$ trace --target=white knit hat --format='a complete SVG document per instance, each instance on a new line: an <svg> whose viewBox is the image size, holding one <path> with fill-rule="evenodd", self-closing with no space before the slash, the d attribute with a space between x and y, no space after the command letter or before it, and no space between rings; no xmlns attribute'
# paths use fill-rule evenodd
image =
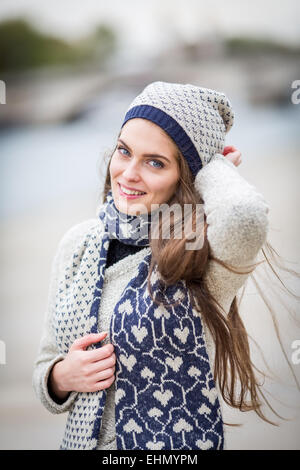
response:
<svg viewBox="0 0 300 470"><path fill-rule="evenodd" d="M230 102L224 93L188 84L180 84L157 81L150 84L134 99L127 110L122 127L129 119L138 118L148 119L161 127L175 142L186 159L194 177L203 166L208 163L214 154L223 152L225 140L225 135L233 125L234 115Z"/></svg>

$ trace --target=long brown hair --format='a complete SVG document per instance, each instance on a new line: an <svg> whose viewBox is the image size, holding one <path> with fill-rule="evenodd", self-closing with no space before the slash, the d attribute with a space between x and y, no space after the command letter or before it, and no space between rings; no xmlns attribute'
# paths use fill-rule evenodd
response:
<svg viewBox="0 0 300 470"><path fill-rule="evenodd" d="M244 285L240 300L235 296L231 304L229 312L225 312L209 290L205 277L210 262L214 261L232 272L240 274L249 274L262 298L271 314L274 327L281 348L299 390L299 384L283 347L275 314L273 310L255 278L253 271L259 264L266 263L273 273L290 294L299 300L300 298L288 290L273 267L269 257L280 268L299 278L300 274L288 268L279 262L280 257L270 243L266 241L261 249L264 259L240 271L235 267L212 256L207 236L207 224L205 214L203 227L204 239L202 248L195 250L186 250L186 236L180 239L172 238L175 225L179 223L172 214L170 218L170 238L157 237L149 239L152 255L148 278L148 289L152 299L155 303L162 304L163 302L152 296L150 278L155 265L162 279L166 286L174 284L180 280L184 280L191 295L193 306L201 315L211 334L215 344L214 381L218 383L224 401L230 406L243 411L255 411L260 418L273 425L279 425L266 417L262 411L261 397L276 416L284 420L273 408L266 398L261 389L261 385L256 377L255 370L264 375L252 362L250 353L249 336L239 313L239 309L246 285ZM179 167L180 177L176 191L168 202L169 205L178 204L183 208L185 204L190 204L192 208L192 228L194 229L196 203L200 205L204 202L194 187L192 175L185 159L177 147L177 162ZM104 163L108 160L102 195L103 203L111 186L109 167L115 149L104 157ZM162 233L161 221L157 230ZM224 423L232 426L240 424Z"/></svg>

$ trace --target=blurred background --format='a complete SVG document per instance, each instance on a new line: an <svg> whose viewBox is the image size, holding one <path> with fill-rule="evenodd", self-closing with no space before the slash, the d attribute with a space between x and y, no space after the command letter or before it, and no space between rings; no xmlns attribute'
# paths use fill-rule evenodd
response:
<svg viewBox="0 0 300 470"><path fill-rule="evenodd" d="M226 145L234 145L242 151L243 161L237 171L263 194L270 207L270 229L268 239L288 268L300 271L299 150L300 94L295 87L300 77L300 4L297 0L276 1L243 0L209 1L149 0L145 2L132 0L103 2L98 0L41 2L37 0L2 0L0 4L0 159L1 302L0 323L0 449L58 449L67 415L50 415L35 398L31 383L33 366L41 335L46 306L51 265L59 240L71 226L96 215L106 169L105 157L112 149L126 110L133 98L150 82L158 80L193 84L225 92L232 103L236 116L234 126L228 135ZM299 302L285 290L271 270L258 267L259 283L274 310L286 356L281 352L267 304L261 299L253 282L249 279L240 310L249 333L262 349L267 364L252 342L254 363L269 375L265 382L266 396L277 412L288 420L282 421L266 410L267 416L280 424L277 428L263 422L253 413L236 413L225 406L224 421L244 424L237 428L228 428L228 449L300 449L300 394L294 379L300 381L300 364L292 362L293 342L300 339L300 326L289 316L299 314ZM300 295L299 280L285 272L277 271L291 292Z"/></svg>

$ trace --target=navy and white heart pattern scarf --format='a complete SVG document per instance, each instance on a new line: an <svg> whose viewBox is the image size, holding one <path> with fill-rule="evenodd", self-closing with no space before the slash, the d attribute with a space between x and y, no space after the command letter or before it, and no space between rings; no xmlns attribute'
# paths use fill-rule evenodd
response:
<svg viewBox="0 0 300 470"><path fill-rule="evenodd" d="M154 298L162 299L166 306L158 305L150 298L147 286L147 280L152 254L148 254L138 266L136 276L132 278L122 293L112 313L110 328L110 339L115 348L116 358L115 401L116 439L118 449L157 449L161 450L178 449L222 449L224 444L223 425L220 405L205 344L204 333L200 315L192 306L190 294L183 280L171 286L164 286L156 268L151 274L151 285ZM97 325L109 242L111 238L117 238L125 243L149 247L149 229L151 225L151 215L132 216L119 212L114 203L110 190L99 216L105 229L99 245L99 239L93 242L99 249L97 280L89 312L90 332L98 332ZM106 390L94 393L80 394L69 417L62 448L96 449L106 397ZM87 246L87 250L93 252L92 257L95 251ZM93 431L88 432L84 426Z"/></svg>

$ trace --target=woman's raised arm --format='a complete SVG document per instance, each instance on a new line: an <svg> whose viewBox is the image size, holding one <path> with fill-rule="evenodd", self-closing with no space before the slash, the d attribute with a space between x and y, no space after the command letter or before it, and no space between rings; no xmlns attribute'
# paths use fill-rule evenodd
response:
<svg viewBox="0 0 300 470"><path fill-rule="evenodd" d="M195 181L195 186L204 201L204 211L206 215L208 225L207 234L212 256L232 265L238 269L248 266L254 263L260 250L267 238L268 228L269 223L268 218L269 207L264 198L253 185L249 184L238 172L236 166L221 154L216 154L212 159L197 175ZM247 279L248 274L240 275L229 271L218 263L212 261L209 265L206 277L209 287L218 299L226 297L224 308L228 312L232 301L237 292Z"/></svg>

